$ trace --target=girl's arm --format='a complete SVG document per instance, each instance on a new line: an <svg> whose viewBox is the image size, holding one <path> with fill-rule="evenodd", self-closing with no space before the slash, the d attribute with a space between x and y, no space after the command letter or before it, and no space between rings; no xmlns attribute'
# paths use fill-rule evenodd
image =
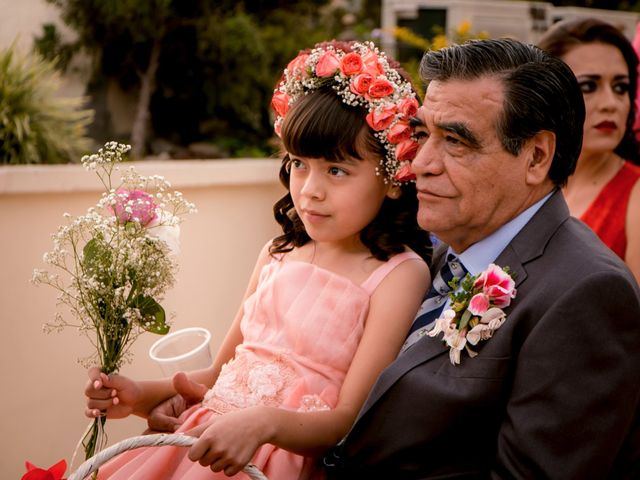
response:
<svg viewBox="0 0 640 480"><path fill-rule="evenodd" d="M640 224L637 220L640 214L640 179L633 187L629 201L626 216L626 226L627 246L625 254L625 262L633 273L639 284L640 282Z"/></svg>
<svg viewBox="0 0 640 480"><path fill-rule="evenodd" d="M90 417L101 415L101 411L106 413L108 418L122 418L132 414L146 418L152 410L161 403L176 394L171 377L157 380L136 381L125 376L117 375L108 376L100 372L99 368L93 367L88 371L89 379L84 393L88 397L86 415ZM269 261L268 249L271 242L268 242L261 251L251 276L240 307L211 366L207 368L188 372L187 376L191 381L211 387L215 381L223 364L230 360L234 356L235 347L242 342L242 335L240 331L240 323L243 313L243 303L256 289L261 268Z"/></svg>
<svg viewBox="0 0 640 480"><path fill-rule="evenodd" d="M344 382L335 409L321 412L298 412L269 407L254 407L229 413L216 418L209 424L187 433L200 436L200 440L190 449L189 458L205 465L211 465L214 471L224 470L227 475L235 474L250 460L259 446L266 442L302 455L319 454L339 442L348 431L380 372L396 358L424 295L430 284L430 275L427 265L423 261L413 260L400 263L379 285L371 298L370 308L363 335Z"/></svg>

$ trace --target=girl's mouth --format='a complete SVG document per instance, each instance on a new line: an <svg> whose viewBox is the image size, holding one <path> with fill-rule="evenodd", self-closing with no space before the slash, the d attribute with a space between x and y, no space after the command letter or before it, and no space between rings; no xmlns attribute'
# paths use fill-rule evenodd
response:
<svg viewBox="0 0 640 480"><path fill-rule="evenodd" d="M611 132L617 130L617 126L615 122L611 121L603 121L594 126L595 130L596 129L603 132Z"/></svg>

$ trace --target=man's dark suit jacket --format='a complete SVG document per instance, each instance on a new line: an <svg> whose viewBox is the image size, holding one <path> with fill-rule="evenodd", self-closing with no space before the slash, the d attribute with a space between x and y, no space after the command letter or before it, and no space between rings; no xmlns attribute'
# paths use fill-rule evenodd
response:
<svg viewBox="0 0 640 480"><path fill-rule="evenodd" d="M349 435L324 462L337 464L328 470L331 478L365 479L370 478L403 479L468 478L569 479L640 478L640 293L635 280L623 263L582 223L571 217L561 194L556 191L500 255L495 264L510 267L516 280L517 296L505 310L508 318L492 338L474 348L480 355L471 359L463 350L461 364L453 366L441 338L422 337L381 374Z"/></svg>

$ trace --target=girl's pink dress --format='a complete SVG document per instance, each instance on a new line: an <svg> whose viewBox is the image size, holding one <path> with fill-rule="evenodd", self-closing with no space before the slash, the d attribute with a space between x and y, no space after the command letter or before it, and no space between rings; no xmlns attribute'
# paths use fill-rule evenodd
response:
<svg viewBox="0 0 640 480"><path fill-rule="evenodd" d="M194 406L182 415L187 417L179 431L189 430L219 414L255 405L264 405L299 411L327 410L335 407L340 389L362 335L372 293L389 272L406 260L420 258L414 252L407 252L396 255L376 269L366 281L359 285L342 276L308 263L274 259L261 270L257 291L246 300L241 326L244 341L236 348L235 357L223 367L215 384L205 396L202 405ZM167 446L142 448L125 452L99 469L99 479L125 480L144 480L182 479L197 480L230 478L190 461L187 456L188 448ZM286 480L304 478L322 478L322 472L311 460L267 444L259 449L252 461L271 480ZM241 473L231 478L248 479Z"/></svg>

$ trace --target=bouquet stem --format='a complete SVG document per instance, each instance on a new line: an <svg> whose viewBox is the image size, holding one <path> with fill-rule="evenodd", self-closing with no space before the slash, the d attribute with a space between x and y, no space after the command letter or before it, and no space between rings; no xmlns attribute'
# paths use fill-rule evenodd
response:
<svg viewBox="0 0 640 480"><path fill-rule="evenodd" d="M91 458L103 448L106 442L106 433L104 429L104 426L106 422L106 416L101 416L96 418L95 418L89 430L84 437L82 442L85 452L85 460Z"/></svg>

